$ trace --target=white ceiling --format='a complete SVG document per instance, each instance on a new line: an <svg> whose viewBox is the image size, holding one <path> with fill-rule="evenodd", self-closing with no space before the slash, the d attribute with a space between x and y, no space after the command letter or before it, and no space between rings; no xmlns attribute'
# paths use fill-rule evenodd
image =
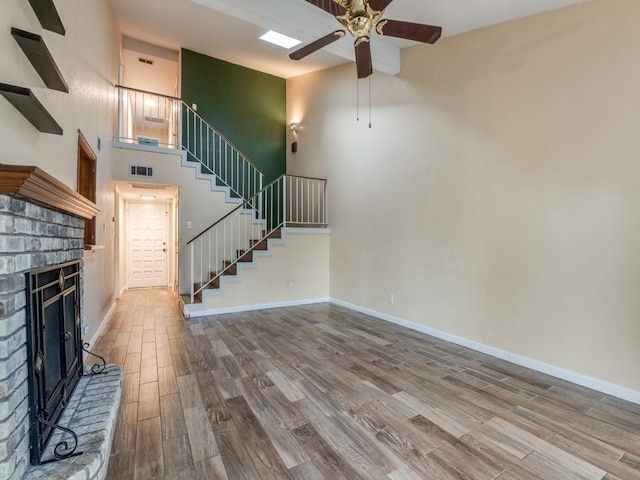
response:
<svg viewBox="0 0 640 480"><path fill-rule="evenodd" d="M270 28L308 43L340 27L336 20L327 13L303 0L111 0L122 30L125 35L169 48L178 49L182 47L284 78L289 78L351 61L354 57L352 40L348 37L298 62L290 61L288 51L257 39ZM458 34L486 26L583 2L587 0L395 0L388 8L384 17L442 26L444 37ZM400 70L400 49L416 43L374 35L372 41L374 68L389 74L397 74Z"/></svg>

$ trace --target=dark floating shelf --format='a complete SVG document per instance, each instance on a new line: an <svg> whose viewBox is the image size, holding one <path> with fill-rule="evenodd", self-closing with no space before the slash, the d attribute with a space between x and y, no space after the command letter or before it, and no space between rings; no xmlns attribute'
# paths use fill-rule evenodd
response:
<svg viewBox="0 0 640 480"><path fill-rule="evenodd" d="M12 27L11 33L14 38L25 54L48 88L68 93L69 89L62 75L41 36Z"/></svg>
<svg viewBox="0 0 640 480"><path fill-rule="evenodd" d="M43 28L50 31L63 35L65 35L65 30L54 3L53 0L29 0L30 3Z"/></svg>
<svg viewBox="0 0 640 480"><path fill-rule="evenodd" d="M38 100L30 89L6 84L0 83L0 94L4 96L15 108L41 132L59 135L63 135L63 130L44 107Z"/></svg>

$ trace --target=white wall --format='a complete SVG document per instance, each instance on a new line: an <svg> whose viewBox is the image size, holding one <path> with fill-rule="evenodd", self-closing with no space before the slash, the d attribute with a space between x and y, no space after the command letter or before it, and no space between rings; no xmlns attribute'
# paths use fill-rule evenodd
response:
<svg viewBox="0 0 640 480"><path fill-rule="evenodd" d="M69 0L55 2L67 34L62 36L42 29L28 2L20 0L4 0L0 17L0 30L4 34L0 45L0 82L31 88L64 130L63 137L40 133L4 99L0 97L0 163L38 166L75 190L77 186L77 154L78 128L82 131L97 155L97 204L102 209L97 218L97 242L107 248L85 256L85 320L91 326L87 340L92 337L113 303L114 296L112 219L114 206L111 184L111 150L108 146L112 133L114 99L112 86L117 79L119 32L110 4L107 0ZM69 94L48 90L10 34L11 26L42 35L70 89ZM103 149L98 152L97 145L98 138L102 138Z"/></svg>
<svg viewBox="0 0 640 480"><path fill-rule="evenodd" d="M189 267L190 263L187 242L191 240L230 211L236 208L238 204L225 202L225 194L219 191L211 192L211 181L204 179L196 179L196 169L182 166L180 154L165 154L135 149L110 147L114 159L113 168L113 180L137 183L150 183L170 185L176 185L180 187L179 194L179 275L180 293L188 292ZM140 177L131 177L129 168L132 164L153 167L154 176L148 180ZM191 222L193 228L187 229L187 222Z"/></svg>
<svg viewBox="0 0 640 480"><path fill-rule="evenodd" d="M124 86L173 97L178 97L177 84L179 68L179 52L167 49L125 36L123 40ZM152 61L153 65L139 62L140 57Z"/></svg>
<svg viewBox="0 0 640 480"><path fill-rule="evenodd" d="M435 46L418 46L404 51L401 74L393 78L377 72L373 76L373 129L355 121L355 67L351 65L288 80L288 121L301 121L298 154L289 156L289 173L328 177L331 235L331 296L345 301L639 391L640 337L640 214L640 134L640 63L638 59L640 4L637 0L592 0L584 4L444 39ZM395 305L386 303L389 293L395 294Z"/></svg>

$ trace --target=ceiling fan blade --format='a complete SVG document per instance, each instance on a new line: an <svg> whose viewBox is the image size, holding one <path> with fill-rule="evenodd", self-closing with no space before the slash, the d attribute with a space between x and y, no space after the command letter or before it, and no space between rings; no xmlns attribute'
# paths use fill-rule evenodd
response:
<svg viewBox="0 0 640 480"><path fill-rule="evenodd" d="M369 0L369 6L375 11L381 11L385 10L388 6L394 0Z"/></svg>
<svg viewBox="0 0 640 480"><path fill-rule="evenodd" d="M344 15L347 13L347 10L341 5L337 3L333 0L306 0L307 2L312 4L335 16Z"/></svg>
<svg viewBox="0 0 640 480"><path fill-rule="evenodd" d="M345 30L337 30L293 52L288 56L293 60L300 60L305 57L330 44L345 36Z"/></svg>
<svg viewBox="0 0 640 480"><path fill-rule="evenodd" d="M384 19L379 22L376 27L378 34L432 44L436 42L440 37L442 33L442 28L440 27L401 21Z"/></svg>
<svg viewBox="0 0 640 480"><path fill-rule="evenodd" d="M358 79L366 78L373 73L371 52L370 41L369 37L359 37L355 43L355 49L357 69Z"/></svg>

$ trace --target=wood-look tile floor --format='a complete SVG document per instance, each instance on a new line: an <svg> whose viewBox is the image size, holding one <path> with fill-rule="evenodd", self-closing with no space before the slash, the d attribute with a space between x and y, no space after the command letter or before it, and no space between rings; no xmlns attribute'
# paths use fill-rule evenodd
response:
<svg viewBox="0 0 640 480"><path fill-rule="evenodd" d="M124 391L107 479L330 479L418 479L511 480L534 479L640 479L640 406L635 405L332 305L324 304L204 318L184 321L165 290L127 291L95 350L124 367Z"/></svg>

